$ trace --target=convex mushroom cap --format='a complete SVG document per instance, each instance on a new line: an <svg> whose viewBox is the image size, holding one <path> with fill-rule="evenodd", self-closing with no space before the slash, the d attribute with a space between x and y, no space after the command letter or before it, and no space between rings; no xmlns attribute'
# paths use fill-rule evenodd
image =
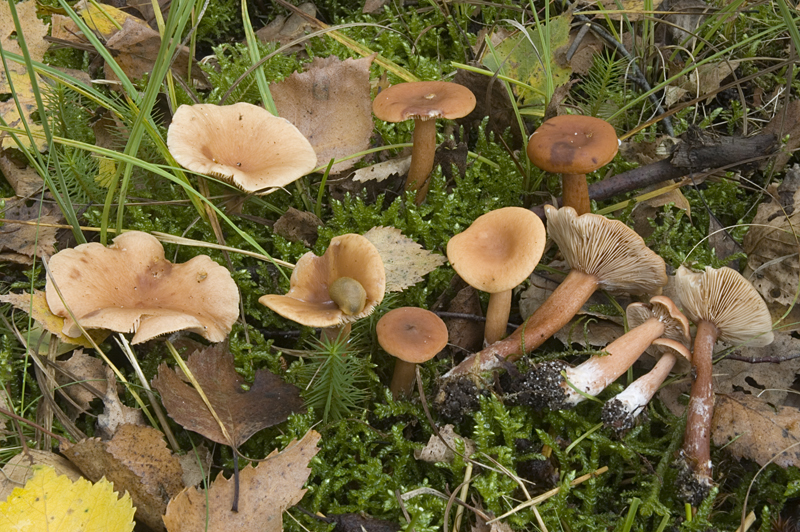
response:
<svg viewBox="0 0 800 532"><path fill-rule="evenodd" d="M545 121L530 137L527 148L528 157L536 166L548 172L567 174L584 174L592 172L612 161L618 150L619 143L613 126L603 120L589 116L573 115L560 115Z"/></svg>
<svg viewBox="0 0 800 532"><path fill-rule="evenodd" d="M168 131L167 144L170 152L178 163L189 170L214 176L229 182L247 192L254 192L286 186L315 168L317 159L313 147L297 128L285 119L273 115L263 108L242 102L233 105L219 106L211 104L181 105L174 115Z"/></svg>
<svg viewBox="0 0 800 532"><path fill-rule="evenodd" d="M143 232L131 231L118 236L109 248L97 243L84 244L58 252L49 260L52 279L48 277L46 285L46 301L53 313L64 318L63 334L72 337L80 336L80 329L68 312L67 307L83 327L89 329L106 329L119 332L135 332L132 343L137 344L159 336L181 330L196 332L212 342L225 340L239 314L239 292L227 269L217 264L207 256L200 255L183 264L173 264L165 259L163 246L155 237ZM63 296L63 302L55 288L54 281Z"/></svg>
<svg viewBox="0 0 800 532"><path fill-rule="evenodd" d="M405 307L395 309L385 314L378 322L376 329L378 341L382 348L388 353L406 362L416 364L425 362L431 359L447 345L448 337L448 331L446 325L437 315L430 311L415 307Z"/></svg>
<svg viewBox="0 0 800 532"><path fill-rule="evenodd" d="M664 324L665 330L661 337L679 342L687 348L690 344L691 340L689 320L669 297L659 295L651 298L648 304L637 302L632 303L625 309L629 328L633 329L650 319L657 319Z"/></svg>
<svg viewBox="0 0 800 532"><path fill-rule="evenodd" d="M466 116L474 109L476 102L474 94L466 87L455 83L439 81L426 81L396 84L380 92L373 102L373 111L376 117L387 122L400 122L410 119L418 119L425 120L441 118L454 119Z"/></svg>
<svg viewBox="0 0 800 532"><path fill-rule="evenodd" d="M290 280L290 290L284 295L265 295L260 298L259 302L286 318L306 326L327 328L340 326L352 322L369 315L382 300L384 296L386 282L384 265L379 253L372 243L363 236L355 234L347 234L333 238L324 254L318 257L312 252L307 253L297 262ZM333 299L330 292L336 281L341 278L349 278L360 284L364 291L364 307L354 314L349 307L344 311ZM354 289L353 293L361 293Z"/></svg>

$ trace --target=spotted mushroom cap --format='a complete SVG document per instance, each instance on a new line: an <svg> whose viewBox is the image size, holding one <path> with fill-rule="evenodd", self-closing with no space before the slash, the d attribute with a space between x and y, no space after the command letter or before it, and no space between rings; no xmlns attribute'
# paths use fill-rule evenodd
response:
<svg viewBox="0 0 800 532"><path fill-rule="evenodd" d="M733 269L726 267L717 269L707 266L704 272L695 272L681 265L676 274L676 288L684 311L693 322L697 323L703 320L713 323L719 331L719 339L727 343L736 345L746 343L751 346L759 347L768 345L773 341L772 320L765 302L750 282Z"/></svg>
<svg viewBox="0 0 800 532"><path fill-rule="evenodd" d="M384 265L379 253L372 243L363 236L355 234L346 234L332 238L328 248L322 256L317 256L312 252L307 253L297 262L290 280L290 290L284 295L265 295L260 298L259 302L286 318L306 326L315 327L335 327L368 316L383 299L386 281ZM330 296L329 290L334 281L342 277L348 277L359 282L366 293L364 309L359 312L349 315L342 311Z"/></svg>
<svg viewBox="0 0 800 532"><path fill-rule="evenodd" d="M545 228L539 217L530 210L518 207L506 207L489 212L477 218L468 229L452 237L447 244L447 256L453 267L462 279L474 288L491 293L501 292L514 288L526 279L535 268L541 258L546 240Z"/></svg>
<svg viewBox="0 0 800 532"><path fill-rule="evenodd" d="M607 290L611 292L638 295L660 293L661 288L667 283L666 267L662 258L648 248L641 237L620 221L608 219L602 216L589 213L578 216L573 208L569 207L556 208L550 205L545 205L548 235L557 243L562 254L572 268L597 277L600 289Z"/></svg>
<svg viewBox="0 0 800 532"><path fill-rule="evenodd" d="M612 161L618 151L619 143L613 126L601 119L588 116L574 115L560 115L547 120L535 130L528 141L527 152L531 162L539 168L551 173L585 174L598 169Z"/></svg>
<svg viewBox="0 0 800 532"><path fill-rule="evenodd" d="M634 328L642 324L653 317L665 324L665 331L662 337L679 342L686 346L691 345L690 326L688 318L680 311L675 303L667 296L658 295L651 298L649 304L637 302L629 304L626 309L626 313L629 327Z"/></svg>
<svg viewBox="0 0 800 532"><path fill-rule="evenodd" d="M400 122L410 119L420 119L424 120L441 118L454 119L466 116L473 110L476 104L476 100L473 92L461 84L439 81L423 81L397 84L381 91L373 101L373 112L378 119L390 122Z"/></svg>
<svg viewBox="0 0 800 532"><path fill-rule="evenodd" d="M273 115L261 107L242 102L233 105L221 106L211 104L181 105L174 115L168 131L167 144L170 152L178 163L190 170L220 178L248 192L254 192L285 186L311 171L316 166L317 156L312 146L297 128L285 119Z"/></svg>
<svg viewBox="0 0 800 532"><path fill-rule="evenodd" d="M422 363L431 359L447 345L448 337L448 331L444 322L433 312L415 307L405 307L395 309L385 314L377 323L376 332L379 344L388 353L402 360L412 363Z"/></svg>
<svg viewBox="0 0 800 532"><path fill-rule="evenodd" d="M57 253L49 260L52 279L48 277L46 285L46 299L51 311L64 319L63 334L72 337L80 336L80 329L67 311L67 307L85 329L106 329L118 332L135 332L132 343L137 344L159 336L181 330L196 332L212 342L220 342L226 338L239 314L239 295L237 286L226 269L203 254L184 263L175 265L165 259L163 246L154 236L142 232L132 231L118 236L108 248L98 243L83 244ZM54 281L63 296L63 302L55 288Z"/></svg>

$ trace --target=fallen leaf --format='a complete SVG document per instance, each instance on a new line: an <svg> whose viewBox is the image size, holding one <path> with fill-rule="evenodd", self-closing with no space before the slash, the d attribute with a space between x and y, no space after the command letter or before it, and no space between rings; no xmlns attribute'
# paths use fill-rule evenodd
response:
<svg viewBox="0 0 800 532"><path fill-rule="evenodd" d="M467 127L478 127L484 118L489 117L486 126L497 137L504 134L506 130L510 128L512 139L512 148L517 149L522 147L523 134L521 134L514 107L504 84L500 82L491 75L487 75L460 69L458 69L453 81L468 88L476 97L476 107L466 116L456 120L457 124ZM481 67L480 63L472 62L471 66Z"/></svg>
<svg viewBox="0 0 800 532"><path fill-rule="evenodd" d="M52 452L28 448L27 452L22 452L12 457L3 468L0 477L0 502L5 501L15 488L23 487L34 474L34 466L48 466L53 467L57 475L66 475L70 480L75 481L81 478L81 473L65 458Z"/></svg>
<svg viewBox="0 0 800 532"><path fill-rule="evenodd" d="M467 458L474 454L476 450L475 444L472 440L462 437L454 432L454 426L451 424L447 424L439 430L439 436L434 434L430 438L427 444L423 449L415 450L414 455L415 459L430 463L443 462L452 463L455 457L455 453L450 449L456 449L456 440L462 440L464 447L464 454Z"/></svg>
<svg viewBox="0 0 800 532"><path fill-rule="evenodd" d="M787 106L782 106L776 110L775 114L768 124L764 127L763 132L775 134L778 139L786 139L786 142L782 144L782 149L776 151L768 160L773 161L772 167L772 171L777 174L782 172L787 163L800 146L800 100L794 99L789 102Z"/></svg>
<svg viewBox="0 0 800 532"><path fill-rule="evenodd" d="M303 409L298 389L266 370L257 370L254 381L247 392L242 389L246 383L235 371L232 354L221 345L216 345L194 353L188 358L187 365L225 427L231 439L227 439L220 426L211 414L197 391L184 382L181 376L165 364L159 366L157 375L151 383L159 392L168 414L178 423L187 429L199 433L215 442L237 448L259 430L283 422L292 413Z"/></svg>
<svg viewBox="0 0 800 532"><path fill-rule="evenodd" d="M74 6L75 11L79 14L89 28L97 33L101 37L106 40L110 38L120 30L127 20L139 21L143 23L141 20L115 7L108 4L102 4L85 0L82 0Z"/></svg>
<svg viewBox="0 0 800 532"><path fill-rule="evenodd" d="M378 519L361 513L327 514L324 520L329 523L334 523L335 525L333 532L398 532L401 527L395 522Z"/></svg>
<svg viewBox="0 0 800 532"><path fill-rule="evenodd" d="M375 55L363 58L341 60L334 56L316 59L302 73L296 72L282 81L269 85L279 115L293 123L309 141L317 154L317 166L325 166L333 159L340 159L369 148L369 140L373 130L372 107L370 95L369 70ZM339 173L352 167L358 159L352 159L334 164L331 173Z"/></svg>
<svg viewBox="0 0 800 532"><path fill-rule="evenodd" d="M275 223L272 230L278 235L292 242L302 242L305 246L309 247L313 246L317 239L318 235L318 228L324 224L313 212L301 211L290 206L289 208Z"/></svg>
<svg viewBox="0 0 800 532"><path fill-rule="evenodd" d="M351 180L361 183L373 180L379 183L394 175L405 175L410 167L411 155L408 156L391 159L366 167L355 170Z"/></svg>
<svg viewBox="0 0 800 532"><path fill-rule="evenodd" d="M444 318L448 331L448 345L460 348L469 353L480 350L483 344L484 334L484 323L476 320L453 318ZM447 307L448 312L465 314L477 316L483 316L478 293L473 287L467 285L457 292Z"/></svg>
<svg viewBox="0 0 800 532"><path fill-rule="evenodd" d="M717 397L712 424L712 436L714 444L719 446L729 444L726 448L737 459L747 458L754 461L760 465L764 465L775 457L774 463L785 468L792 466L800 466L800 446L796 445L800 440L800 413L797 408L789 407L773 406L765 400L754 396L736 392L732 394ZM780 452L793 445L795 446L785 452Z"/></svg>
<svg viewBox="0 0 800 532"><path fill-rule="evenodd" d="M722 224L715 215L709 213L709 244L715 255L720 259L727 258L734 254L743 252L743 248L739 244ZM728 262L727 266L739 272L739 260L734 260Z"/></svg>
<svg viewBox="0 0 800 532"><path fill-rule="evenodd" d="M471 528L471 532L513 532L511 526L504 522L500 521L493 522L490 526L479 514L476 514L476 523Z"/></svg>
<svg viewBox="0 0 800 532"><path fill-rule="evenodd" d="M114 373L110 368L106 368L106 379L108 383L105 396L103 397L104 409L103 413L97 416L97 432L100 437L104 439L111 439L116 432L119 426L127 424L140 425L146 425L144 416L141 410L129 407L123 404L120 400L117 391L116 377Z"/></svg>
<svg viewBox="0 0 800 532"><path fill-rule="evenodd" d="M255 36L260 40L266 42L277 42L284 45L304 35L307 29L312 29L315 27L299 14L293 12L288 18L282 15L278 15L266 26L255 32ZM298 6L299 10L312 17L316 17L316 8L314 4L309 1Z"/></svg>
<svg viewBox="0 0 800 532"><path fill-rule="evenodd" d="M40 134L42 137L34 137L37 148L41 151L47 150L47 142L43 136L43 128L40 122L34 118L34 114L38 114L38 108L28 72L23 64L8 60L8 70L0 68L0 95L9 95L15 93L24 114L20 115L14 98L2 98L0 102L0 116L4 119L8 126L19 130L17 135L23 147L30 148L30 142L24 130L23 121L27 122L32 134ZM41 62L49 45L44 39L48 32L48 26L36 17L36 0L27 0L15 4L22 31L25 36L31 60ZM16 30L8 2L0 2L0 42L4 51L22 55L16 36ZM0 133L1 144L8 133ZM44 84L43 80L39 77L39 83Z"/></svg>
<svg viewBox="0 0 800 532"><path fill-rule="evenodd" d="M54 469L48 466L40 466L24 488L16 488L5 503L0 503L0 528L20 532L39 532L47 530L56 530L53 524L57 523L57 530L89 532L131 532L134 527L133 517L134 513L130 498L127 494L120 498L109 481L103 480L93 484L84 479L79 479L74 483L65 475L58 476Z"/></svg>
<svg viewBox="0 0 800 532"><path fill-rule="evenodd" d="M737 60L729 60L716 63L706 63L695 68L690 74L688 80L681 85L681 88L687 90L689 94L698 97L714 91L720 87L722 81L733 73L741 62ZM709 104L713 99L715 94L706 99L706 104Z"/></svg>
<svg viewBox="0 0 800 532"><path fill-rule="evenodd" d="M500 70L501 74L530 85L534 90L514 85L512 90L527 104L543 104L547 85L547 73L544 65L548 66L550 76L554 87L567 83L571 74L570 67L559 65L555 58L553 51L567 44L569 37L569 29L572 15L564 14L550 19L547 25L531 26L525 32L519 31L502 41L496 48L496 54L486 54L483 59L483 64L494 72ZM550 49L550 57L541 57L539 50ZM548 43L549 48L542 45L545 39ZM545 35L540 32L540 28L544 31Z"/></svg>
<svg viewBox="0 0 800 532"><path fill-rule="evenodd" d="M74 43L84 43L88 41L83 34L76 23L68 16L57 14L51 15L51 38L56 40Z"/></svg>
<svg viewBox="0 0 800 532"><path fill-rule="evenodd" d="M363 235L375 246L382 258L386 272L386 292L392 292L401 291L423 280L423 276L432 271L446 262L445 257L423 249L422 246L402 234L400 230L393 227L374 227Z"/></svg>
<svg viewBox="0 0 800 532"><path fill-rule="evenodd" d="M104 442L97 438L86 439L74 445L62 446L61 450L64 455L81 470L88 479L95 482L104 477L113 483L117 490L128 492L136 509L136 519L154 530L165 530L161 517L166 513L167 503L183 489L182 475L183 471L177 457L168 450L161 432L151 427L125 424L120 426L110 441Z"/></svg>
<svg viewBox="0 0 800 532"><path fill-rule="evenodd" d="M598 0L597 5L598 9L605 11L617 11L606 15L611 20L619 21L625 18L630 21L637 21L641 20L646 16L650 16L650 13L645 13L645 0L605 0L607 1Z"/></svg>
<svg viewBox="0 0 800 532"><path fill-rule="evenodd" d="M12 150L0 150L0 171L11 186L17 196L24 197L31 197L42 189L44 181L33 168L26 165L20 166L10 157ZM0 138L0 144L2 144L2 138Z"/></svg>
<svg viewBox="0 0 800 532"><path fill-rule="evenodd" d="M205 444L201 444L186 454L178 457L183 472L182 479L184 486L189 487L196 486L202 481L208 479L210 482L210 469L213 462L213 457L210 451Z"/></svg>
<svg viewBox="0 0 800 532"><path fill-rule="evenodd" d="M84 354L82 348L74 351L70 359L63 361L56 361L55 364L72 375L72 378L61 372L56 372L55 377L61 391L70 397L80 409L76 411L74 407L69 405L70 417L73 421L82 413L88 410L90 401L94 400L97 396L83 386L81 382L94 387L103 397L107 391L107 382L104 362L97 358Z"/></svg>
<svg viewBox="0 0 800 532"><path fill-rule="evenodd" d="M61 224L63 220L56 206L33 202L31 206L27 206L23 200L8 197L5 201L4 218L22 222L33 222L32 224L22 223L15 223L11 221L4 222L0 230L0 260L8 260L27 265L32 265L34 256L49 258L55 251L57 228L38 224Z"/></svg>
<svg viewBox="0 0 800 532"><path fill-rule="evenodd" d="M584 75L588 74L590 69L593 65L595 56L604 50L605 46L603 41L592 32L585 33L577 48L568 62L566 55L568 51L571 47L580 30L576 29L570 32L569 42L564 46L556 50L554 54L559 63L564 66L569 66L573 72L580 75Z"/></svg>
<svg viewBox="0 0 800 532"><path fill-rule="evenodd" d="M193 488L187 488L169 503L164 520L168 532L196 532L204 529L210 532L225 532L233 530L258 530L264 532L282 532L282 512L301 500L306 491L302 487L311 472L308 464L318 451L317 444L321 436L312 429L298 443L295 439L280 454L275 451L255 467L249 464L241 470L239 477L239 497L238 512L232 512L231 507L234 497L234 480L226 478L220 473L207 492Z"/></svg>
<svg viewBox="0 0 800 532"><path fill-rule="evenodd" d="M21 294L16 294L12 293L0 295L0 302L9 303L18 309L30 314L30 316L50 334L55 334L61 342L88 347L92 347L91 342L84 336L77 338L73 338L63 335L62 331L64 324L64 318L54 315L47 304L44 292L35 289L33 295L25 293ZM104 333L102 336L93 336L99 343L108 335Z"/></svg>

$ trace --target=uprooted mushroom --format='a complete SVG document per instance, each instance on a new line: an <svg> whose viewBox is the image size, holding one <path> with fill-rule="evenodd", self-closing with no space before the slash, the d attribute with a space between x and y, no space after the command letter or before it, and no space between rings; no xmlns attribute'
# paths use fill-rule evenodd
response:
<svg viewBox="0 0 800 532"><path fill-rule="evenodd" d="M133 231L117 236L109 248L97 243L84 244L57 252L50 260L50 273L46 285L46 299L51 311L64 319L63 333L73 338L81 335L79 324L85 329L106 329L118 332L135 332L132 343L141 343L161 335L183 330L195 332L216 343L224 340L239 315L239 291L227 269L217 264L207 256L200 255L183 264L173 264L165 259L163 246L154 236L142 232Z"/></svg>

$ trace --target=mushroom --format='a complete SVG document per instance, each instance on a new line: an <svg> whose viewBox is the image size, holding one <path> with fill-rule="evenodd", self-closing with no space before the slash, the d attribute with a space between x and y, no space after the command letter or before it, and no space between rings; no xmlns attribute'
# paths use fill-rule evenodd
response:
<svg viewBox="0 0 800 532"><path fill-rule="evenodd" d="M758 347L770 344L773 340L771 316L764 301L753 286L735 270L725 267L718 269L707 267L704 272L694 272L681 265L676 274L676 288L685 313L697 327L694 343L692 363L693 377L688 408L686 428L680 462L679 489L683 498L693 505L699 504L707 495L711 487L711 474L710 435L714 404L712 377L712 362L713 348L717 340L736 345L747 344Z"/></svg>
<svg viewBox="0 0 800 532"><path fill-rule="evenodd" d="M414 382L416 364L423 363L431 359L447 345L448 331L444 322L434 313L424 309L413 307L405 307L395 309L385 314L377 323L376 331L379 344L388 353L397 358L390 388L394 398L410 395Z"/></svg>
<svg viewBox="0 0 800 532"><path fill-rule="evenodd" d="M416 191L416 205L422 204L427 194L430 174L433 168L436 145L436 118L452 119L464 117L474 109L476 102L474 94L467 88L459 84L439 81L425 81L398 84L380 92L373 102L373 112L377 118L389 122L400 122L410 119L414 119L414 132L411 164L405 185L405 191Z"/></svg>
<svg viewBox="0 0 800 532"><path fill-rule="evenodd" d="M613 126L601 119L587 116L575 115L560 115L546 121L530 136L527 147L527 154L532 163L541 169L550 173L562 173L563 206L573 207L579 216L591 211L586 174L595 171L613 160L618 150L619 143Z"/></svg>
<svg viewBox="0 0 800 532"><path fill-rule="evenodd" d="M168 149L178 163L189 170L210 175L224 180L247 192L256 192L285 186L311 171L316 165L317 158L313 147L297 128L284 118L275 116L263 108L242 102L233 105L219 106L211 104L181 105L175 113L168 130L167 141Z"/></svg>
<svg viewBox="0 0 800 532"><path fill-rule="evenodd" d="M529 210L518 207L508 207L492 211L477 218L468 229L450 239L447 245L447 256L458 275L471 286L491 294L488 306L485 329L485 344L489 345L501 339L505 334L511 307L512 289L524 281L537 265L543 252L546 239L545 228L538 216Z"/></svg>
<svg viewBox="0 0 800 532"><path fill-rule="evenodd" d="M657 292L667 281L664 261L647 247L642 238L621 222L593 214L577 215L572 207L555 208L545 204L549 235L558 245L571 270L564 280L544 303L512 335L470 356L446 374L445 378L485 371L498 367L504 359L514 359L536 348L567 323L597 289L618 293L640 295Z"/></svg>
<svg viewBox="0 0 800 532"><path fill-rule="evenodd" d="M63 334L77 338L81 333L78 323L85 329L106 329L118 332L135 332L132 343L138 344L159 336L181 330L196 332L212 342L219 342L225 339L239 315L239 291L228 270L202 254L183 264L173 264L165 259L163 245L154 237L144 232L132 231L118 236L108 248L98 243L81 244L74 248L61 251L52 256L49 263L51 274L46 281L46 297L48 305L54 314L64 318Z"/></svg>
<svg viewBox="0 0 800 532"><path fill-rule="evenodd" d="M536 367L526 379L533 384L534 389L531 393L531 404L537 408L546 407L554 410L572 407L584 400L586 396L596 396L626 371L656 339L663 337L687 344L690 342L689 321L678 309L671 299L665 296L654 296L648 305L641 303L632 303L626 311L631 326L630 330L605 348L606 355L595 355L576 367L570 367L560 361L546 362Z"/></svg>
<svg viewBox="0 0 800 532"><path fill-rule="evenodd" d="M688 366L691 359L691 353L683 343L672 339L660 338L653 341L652 345L657 347L661 355L657 363L649 372L637 379L624 390L604 405L601 416L604 425L620 433L632 428L636 417L647 405L677 363L682 363ZM684 372L690 368L686 367Z"/></svg>
<svg viewBox="0 0 800 532"><path fill-rule="evenodd" d="M324 254L318 257L312 252L307 253L297 262L290 280L290 290L284 295L264 295L258 301L284 317L306 326L324 328L323 336L346 336L351 323L370 314L383 299L386 280L383 262L377 250L369 240L358 234L346 234L333 238Z"/></svg>

